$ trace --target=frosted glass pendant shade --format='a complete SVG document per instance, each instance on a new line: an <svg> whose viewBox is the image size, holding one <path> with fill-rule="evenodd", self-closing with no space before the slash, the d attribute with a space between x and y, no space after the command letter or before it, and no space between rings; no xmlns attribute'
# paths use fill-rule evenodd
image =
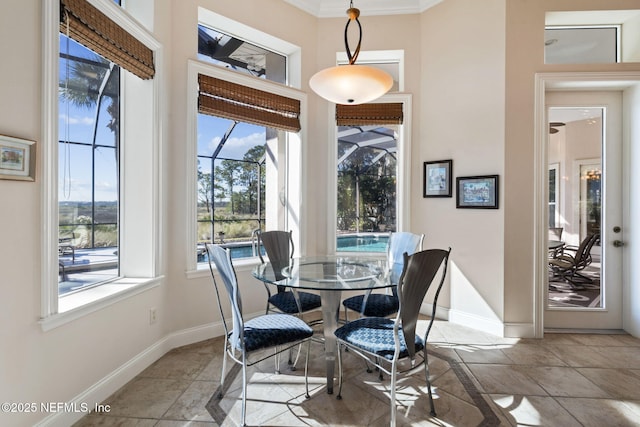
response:
<svg viewBox="0 0 640 427"><path fill-rule="evenodd" d="M352 64L333 67L322 70L317 73L310 79L309 84L312 90L322 97L337 104L355 105L369 102L378 98L386 93L393 86L393 79L389 74L377 68L369 66Z"/></svg>

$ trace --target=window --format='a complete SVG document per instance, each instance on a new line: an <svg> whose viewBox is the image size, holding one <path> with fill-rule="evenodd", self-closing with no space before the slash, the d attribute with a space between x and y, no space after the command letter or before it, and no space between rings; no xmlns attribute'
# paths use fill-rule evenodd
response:
<svg viewBox="0 0 640 427"><path fill-rule="evenodd" d="M545 32L545 64L572 64L595 63L615 63L620 61L620 53L618 47L620 37L619 32L620 26L578 26L574 27L546 27Z"/></svg>
<svg viewBox="0 0 640 427"><path fill-rule="evenodd" d="M214 242L230 248L232 257L238 259L255 257L257 249L252 246L254 230L292 229L296 247L300 247L301 165L304 114L306 94L273 82L294 84L300 81L300 48L205 9L199 7L198 43L199 61L189 61L189 128L190 172L192 192L188 194L187 206L191 209L187 247L192 248L187 255L188 271L206 268L204 242Z"/></svg>
<svg viewBox="0 0 640 427"><path fill-rule="evenodd" d="M198 25L198 59L206 61L257 77L280 83L286 83L287 57L281 54L246 41L238 39L219 30L213 29L203 25Z"/></svg>
<svg viewBox="0 0 640 427"><path fill-rule="evenodd" d="M119 277L118 262L119 151L120 133L120 67L60 33L59 136L58 158L59 242L59 296Z"/></svg>
<svg viewBox="0 0 640 427"><path fill-rule="evenodd" d="M398 125L402 123L402 103L387 103L350 106L336 105L336 114L338 126L337 177L337 251L351 251L380 252L385 250L387 239L385 233L397 231L396 217Z"/></svg>
<svg viewBox="0 0 640 427"><path fill-rule="evenodd" d="M47 330L125 297L135 289L158 284L160 227L159 220L160 177L158 160L162 142L159 138L156 65L161 59L161 45L114 1L62 0L58 2L42 1L45 36L43 96L45 134L41 150L43 165L43 219L42 328ZM103 46L95 36L97 32L113 41ZM126 49L113 47L126 44ZM126 143L135 138L136 144Z"/></svg>
<svg viewBox="0 0 640 427"><path fill-rule="evenodd" d="M334 242L337 252L384 252L389 232L402 230L409 214L405 208L408 192L406 188L409 163L407 156L409 140L404 130L408 124L410 107L410 97L403 95L385 95L383 102L351 106L336 105L336 115L337 119L335 156L336 162L336 234Z"/></svg>

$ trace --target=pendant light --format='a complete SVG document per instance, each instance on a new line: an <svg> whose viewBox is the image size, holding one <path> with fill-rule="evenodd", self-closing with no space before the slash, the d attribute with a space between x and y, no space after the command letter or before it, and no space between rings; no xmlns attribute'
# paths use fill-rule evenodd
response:
<svg viewBox="0 0 640 427"><path fill-rule="evenodd" d="M393 78L387 73L375 67L355 64L360 51L362 36L362 28L358 18L360 14L359 9L353 7L352 0L346 14L349 16L344 33L345 48L349 61L348 65L337 66L321 70L311 77L309 84L312 90L322 97L337 104L354 105L370 102L385 94L393 86ZM353 53L350 49L347 36L349 25L353 20L357 23L359 32L358 45Z"/></svg>

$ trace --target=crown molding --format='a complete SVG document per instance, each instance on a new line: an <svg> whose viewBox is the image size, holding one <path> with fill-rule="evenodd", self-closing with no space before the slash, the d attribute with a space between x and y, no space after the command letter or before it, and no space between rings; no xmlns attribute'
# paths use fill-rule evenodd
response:
<svg viewBox="0 0 640 427"><path fill-rule="evenodd" d="M440 3L445 0L396 0L392 2L385 0L361 0L353 6L360 8L362 16L386 15L411 14L418 14ZM286 2L306 12L319 18L324 18L345 17L349 4L346 0L283 0Z"/></svg>

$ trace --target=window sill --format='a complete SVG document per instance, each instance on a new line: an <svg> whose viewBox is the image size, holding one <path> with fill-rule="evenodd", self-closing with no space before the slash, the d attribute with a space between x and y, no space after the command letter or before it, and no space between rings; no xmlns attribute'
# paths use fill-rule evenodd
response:
<svg viewBox="0 0 640 427"><path fill-rule="evenodd" d="M159 286L164 276L159 276L154 278L121 278L117 280L60 298L58 304L58 312L40 320L41 329L45 332L60 326L130 297Z"/></svg>

